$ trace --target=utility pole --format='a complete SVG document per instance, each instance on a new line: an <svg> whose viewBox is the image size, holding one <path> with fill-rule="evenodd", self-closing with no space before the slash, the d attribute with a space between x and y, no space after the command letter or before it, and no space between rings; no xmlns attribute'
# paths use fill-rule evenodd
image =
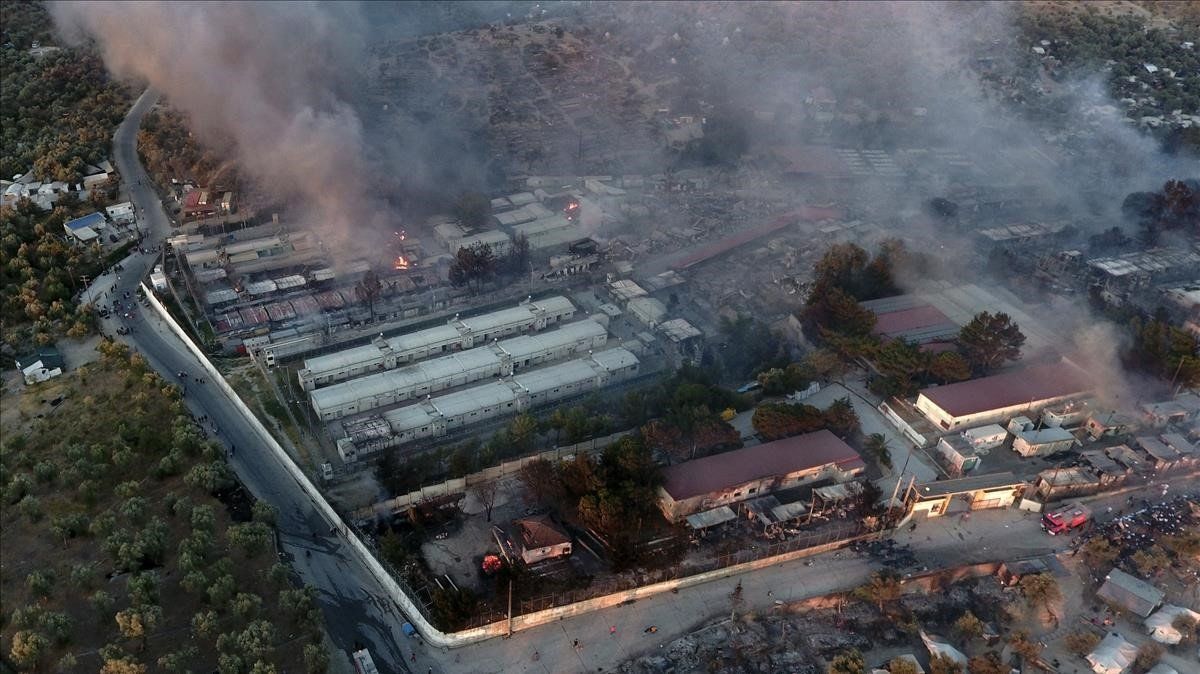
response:
<svg viewBox="0 0 1200 674"><path fill-rule="evenodd" d="M907 454L905 462L900 473L897 477L896 485L895 485L892 496L888 504L889 509L891 508L891 504L895 501L898 493L900 484L906 471L908 463L913 453L910 450Z"/></svg>
<svg viewBox="0 0 1200 674"><path fill-rule="evenodd" d="M513 582L510 576L508 583L508 615L507 636L511 637L513 633L513 612L512 608L513 594Z"/></svg>
<svg viewBox="0 0 1200 674"><path fill-rule="evenodd" d="M1178 390L1176 387L1176 382L1185 360L1185 357L1181 355L1180 358L1179 363L1173 376L1171 382L1172 393L1173 397L1178 394Z"/></svg>

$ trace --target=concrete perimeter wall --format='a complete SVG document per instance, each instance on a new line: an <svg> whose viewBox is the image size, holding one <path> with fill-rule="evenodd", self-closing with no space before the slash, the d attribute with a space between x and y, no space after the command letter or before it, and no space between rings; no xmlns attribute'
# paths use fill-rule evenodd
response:
<svg viewBox="0 0 1200 674"><path fill-rule="evenodd" d="M347 533L345 537L351 549L382 586L386 589L408 619L420 632L427 641L436 646L458 647L479 639L461 639L456 635L440 632L427 622L419 609L400 588L396 581L358 537L341 525L341 519L304 472L287 453L228 384L225 379L159 301L152 290L143 283L142 289L150 304L159 314L168 326L198 360L209 376L246 419L264 444L291 475L331 526L336 525Z"/></svg>
<svg viewBox="0 0 1200 674"><path fill-rule="evenodd" d="M519 473L524 467L537 460L559 461L569 459L579 452L592 452L600 450L630 434L633 430L617 431L610 435L513 459L459 478L453 478L440 483L423 486L417 490L361 508L353 513L354 519L363 520L386 517L401 513L423 502L448 495L463 494L473 485L496 480Z"/></svg>
<svg viewBox="0 0 1200 674"><path fill-rule="evenodd" d="M426 619L411 598L403 592L397 582L359 538L341 525L341 519L306 475L262 424L155 296L152 290L143 284L142 288L151 305L196 358L215 383L245 417L267 448L272 452L331 525L339 525L344 532L351 549L385 589L426 641L437 647L455 648L507 634L509 630L508 620L454 633L445 633L436 629ZM556 607L514 617L511 627L513 631L524 630L566 618L618 605L629 600L645 598L674 590L681 589L841 548L857 540L864 540L886 535L886 531L841 540L669 581L644 586L563 606Z"/></svg>

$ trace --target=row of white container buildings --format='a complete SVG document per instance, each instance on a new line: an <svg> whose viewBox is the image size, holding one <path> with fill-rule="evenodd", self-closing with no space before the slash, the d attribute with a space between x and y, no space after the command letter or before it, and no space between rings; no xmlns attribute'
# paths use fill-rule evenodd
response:
<svg viewBox="0 0 1200 674"><path fill-rule="evenodd" d="M607 328L596 320L584 319L542 333L516 336L489 344L317 389L310 393L311 404L318 417L325 422L422 397L455 387L498 376L509 376L534 366L586 353L604 346L607 341Z"/></svg>
<svg viewBox="0 0 1200 674"><path fill-rule="evenodd" d="M456 429L491 419L511 415L602 388L636 376L641 363L632 352L620 347L594 353L586 357L518 374L502 380L483 384L375 415L344 423L345 436L337 441L338 451L346 462L356 461L360 456L421 439L445 436Z"/></svg>
<svg viewBox="0 0 1200 674"><path fill-rule="evenodd" d="M466 350L485 344L489 341L523 332L538 331L574 318L576 310L569 300L559 295L541 300L525 301L515 307L466 318L455 317L443 325L389 338L377 338L369 344L307 359L298 374L301 386L308 391L339 382L452 352Z"/></svg>

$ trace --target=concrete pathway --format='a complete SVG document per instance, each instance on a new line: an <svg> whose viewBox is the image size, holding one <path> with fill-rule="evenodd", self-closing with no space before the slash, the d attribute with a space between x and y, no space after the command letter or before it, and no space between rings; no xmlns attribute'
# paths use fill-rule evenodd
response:
<svg viewBox="0 0 1200 674"><path fill-rule="evenodd" d="M776 601L789 602L851 589L864 583L877 567L872 560L845 550L794 561L682 590L677 594L667 593L603 611L572 617L517 634L510 639L492 640L446 653L418 651L418 663L436 660L435 672L583 672L610 671L622 662L658 648L731 610L729 594L741 580L746 613L772 610ZM912 544L920 561L931 568L998 559L1009 559L1053 552L1068 541L1041 533L1037 518L1008 509L975 514L965 522L950 517L921 523L915 530L897 533L897 542ZM643 631L653 624L660 629L653 635ZM581 647L577 651L573 644L577 638Z"/></svg>
<svg viewBox="0 0 1200 674"><path fill-rule="evenodd" d="M917 484L935 481L941 473L925 452L917 448L895 429L880 413L860 381L847 380L845 384L835 383L831 384L804 402L824 409L836 400L844 397L848 397L859 417L863 435L879 433L887 439L892 459L893 471L876 482L888 497L894 491L898 480L902 482L901 489L915 476Z"/></svg>

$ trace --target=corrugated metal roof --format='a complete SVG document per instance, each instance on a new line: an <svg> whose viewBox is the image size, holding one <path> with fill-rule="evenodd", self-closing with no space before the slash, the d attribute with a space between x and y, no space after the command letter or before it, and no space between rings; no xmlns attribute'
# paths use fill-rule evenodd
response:
<svg viewBox="0 0 1200 674"><path fill-rule="evenodd" d="M1114 568L1107 576L1105 582L1097 591L1097 596L1145 618L1163 601L1164 593L1152 585L1119 569Z"/></svg>
<svg viewBox="0 0 1200 674"><path fill-rule="evenodd" d="M1085 393L1095 384L1086 372L1064 360L1056 363L1027 367L1023 369L964 382L923 389L920 394L954 417L966 416L982 412L1025 404L1036 404L1041 401Z"/></svg>
<svg viewBox="0 0 1200 674"><path fill-rule="evenodd" d="M608 372L614 372L635 365L639 362L635 355L626 349L620 347L598 352L591 356L591 360L602 369Z"/></svg>
<svg viewBox="0 0 1200 674"><path fill-rule="evenodd" d="M952 334L957 333L959 329L947 316L935 307L928 305L924 305L890 311L876 313L876 323L872 333L890 336L897 336L907 332L933 328L940 330L947 330Z"/></svg>
<svg viewBox="0 0 1200 674"><path fill-rule="evenodd" d="M473 412L515 401L517 397L507 382L492 382L461 391L434 398L430 402L441 416L448 419L454 419L470 415Z"/></svg>
<svg viewBox="0 0 1200 674"><path fill-rule="evenodd" d="M1015 434L1016 437L1031 445L1037 445L1054 443L1069 440L1074 440L1074 436L1066 429L1059 427L1050 427L1037 430L1023 431Z"/></svg>
<svg viewBox="0 0 1200 674"><path fill-rule="evenodd" d="M757 479L779 476L836 463L842 470L864 467L864 462L856 451L827 429L815 432L680 463L664 469L664 489L676 501L729 489Z"/></svg>
<svg viewBox="0 0 1200 674"><path fill-rule="evenodd" d="M83 228L93 228L102 227L105 223L105 216L99 212L94 212L87 215L67 221L65 224L66 229L73 231Z"/></svg>
<svg viewBox="0 0 1200 674"><path fill-rule="evenodd" d="M972 492L1022 484L1022 480L1014 476L1013 472L1001 472L948 480L944 480L917 486L916 491L921 497L938 498L948 495Z"/></svg>

